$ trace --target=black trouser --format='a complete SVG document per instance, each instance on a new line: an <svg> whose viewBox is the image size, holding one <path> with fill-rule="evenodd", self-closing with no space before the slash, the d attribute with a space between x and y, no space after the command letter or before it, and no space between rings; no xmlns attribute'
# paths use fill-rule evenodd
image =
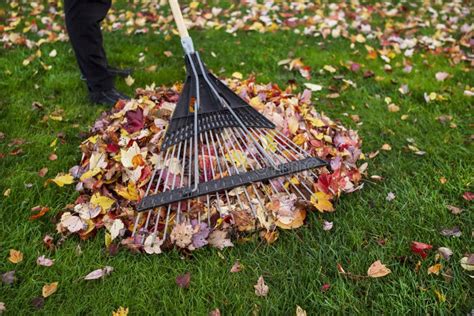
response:
<svg viewBox="0 0 474 316"><path fill-rule="evenodd" d="M109 73L107 69L108 64L105 51L103 47L103 41L100 24L105 17L111 6L111 0L64 0L65 21L70 40L81 72L87 80L88 87L92 91L102 91L110 89L114 87L113 78Z"/></svg>

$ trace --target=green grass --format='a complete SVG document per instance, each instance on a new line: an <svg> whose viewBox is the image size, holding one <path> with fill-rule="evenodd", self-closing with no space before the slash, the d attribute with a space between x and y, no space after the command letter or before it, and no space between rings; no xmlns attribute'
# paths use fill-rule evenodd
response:
<svg viewBox="0 0 474 316"><path fill-rule="evenodd" d="M384 182L366 181L364 190L340 198L334 214L311 214L305 226L297 231L282 232L277 243L269 246L261 244L257 237L223 251L212 249L198 250L185 259L176 250L160 256L134 255L124 250L112 258L105 253L103 232L86 242L70 237L54 254L44 249L41 238L55 230L55 215L77 196L73 189L44 186L45 179L76 164L80 158L79 145L89 127L105 108L88 105L85 86L80 79L69 43L44 44L41 48L44 61L53 68L46 72L36 60L26 68L21 62L33 52L23 48L0 50L0 129L7 137L0 141L0 151L6 155L0 162L0 273L15 269L18 279L12 286L0 284L0 301L5 302L9 315L20 315L35 312L30 303L45 283L59 281L58 292L47 299L41 313L107 315L120 306L129 307L132 314L204 314L217 307L226 315L259 313L263 315L294 314L297 304L312 314L327 313L467 314L474 305L472 281L458 263L464 253L473 252L471 232L473 228L472 206L460 196L472 188L473 174L471 135L472 131L472 100L462 95L465 85L473 82L473 75L461 65L451 66L445 56L415 56L413 73L405 74L398 65L391 74L383 72L383 62L366 60L363 44L355 54L345 39L326 41L322 47L317 40L284 32L272 34L240 33L235 37L222 31L195 32L191 33L209 67L221 76L230 76L235 70L247 75L256 74L258 83L274 82L283 86L292 78L301 85L307 80L278 66L277 62L292 53L314 69L312 82L324 85L325 90L314 94L316 109L360 131L364 152L376 151L384 143L390 143L393 149L370 160L369 173L384 176ZM106 47L111 64L134 67L136 83L132 89L119 79L117 86L129 94L136 88L149 84L168 85L183 79L184 71L179 43L175 37L170 42L157 35L126 36L117 32L105 35ZM415 273L415 265L419 258L410 253L410 243L414 240L451 248L455 255L442 265L453 270L454 279L450 284L440 276L427 275L427 268L435 263L434 250ZM393 273L381 279L354 280L340 275L337 270L338 263L351 273L365 275L368 267L377 259L388 265ZM318 72L325 64L337 66L339 75L356 82L357 88L346 89L338 99L325 99L329 86L341 87L341 82ZM357 61L384 78L380 81L347 71L339 65L349 60ZM79 277L105 265L114 266L114 272L104 280L84 282ZM53 210L41 220L29 222L30 210L34 205L47 205ZM266 299L255 296L253 286L262 274L271 289ZM175 285L175 277L188 271L192 274L190 290L182 290ZM9 156L9 143L15 138L25 139L22 156ZM422 93L433 91L447 95L448 101L425 104ZM458 225L464 234L459 238L444 237L439 234L439 229ZM26 259L15 266L7 260L9 248L22 250ZM420 149L428 153L424 156L417 156L405 150L408 138L413 138ZM64 109L64 121L42 121L42 117L58 109ZM54 266L47 268L36 265L35 259L43 254L55 259ZM442 125L435 118L441 114L452 115L457 128ZM384 97L390 97L402 110L397 113L387 112ZM439 71L448 71L454 77L438 83L433 75ZM242 273L230 274L229 269L238 258L244 266ZM467 210L456 217L445 208L448 203ZM328 233L321 229L322 219L334 221L334 229ZM363 125L357 126L344 113L360 115ZM397 90L403 82L408 84L411 92L403 97ZM34 100L44 105L44 111L33 111L31 105ZM55 148L49 146L61 131L65 135ZM49 167L47 178L37 176L38 169ZM142 70L153 64L159 65L156 72L149 73ZM388 203L385 198L388 192L394 192L397 199ZM331 289L323 294L320 289L325 282L331 284ZM48 157L55 149L59 160L49 162ZM46 57L53 47L59 52L56 58ZM435 290L446 296L446 302L438 301ZM163 50L171 50L174 55L170 58L164 57ZM138 56L142 51L146 57L143 63L138 63ZM400 55L391 64L403 64ZM448 181L443 185L438 181L443 175ZM400 119L402 113L410 116L405 122ZM2 196L7 189L12 189L9 197ZM383 238L386 242L383 247L376 242ZM81 256L75 250L79 244L82 250Z"/></svg>

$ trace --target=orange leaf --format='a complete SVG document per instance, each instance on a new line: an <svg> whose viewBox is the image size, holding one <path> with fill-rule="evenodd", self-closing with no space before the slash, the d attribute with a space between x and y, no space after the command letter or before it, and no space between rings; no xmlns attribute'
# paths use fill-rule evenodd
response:
<svg viewBox="0 0 474 316"><path fill-rule="evenodd" d="M8 259L11 262L15 264L20 263L23 259L23 254L19 251L14 249L10 249L10 255Z"/></svg>
<svg viewBox="0 0 474 316"><path fill-rule="evenodd" d="M439 264L436 264L428 268L428 274L432 274L439 275L440 271L442 268L443 267L442 264L438 263Z"/></svg>
<svg viewBox="0 0 474 316"><path fill-rule="evenodd" d="M42 289L42 294L44 298L46 298L53 294L57 291L58 283L59 282L52 282L54 283L46 284L44 285Z"/></svg>

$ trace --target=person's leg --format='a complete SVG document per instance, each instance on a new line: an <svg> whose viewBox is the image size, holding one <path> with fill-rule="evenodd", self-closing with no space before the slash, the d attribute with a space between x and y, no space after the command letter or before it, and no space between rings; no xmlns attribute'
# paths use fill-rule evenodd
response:
<svg viewBox="0 0 474 316"><path fill-rule="evenodd" d="M113 80L113 76L109 73L107 60L103 46L103 40L100 27L100 23L105 17L111 5L111 0L65 0L65 9L66 25L72 46L80 69L87 81L89 89L93 92L100 91L106 91L114 88Z"/></svg>

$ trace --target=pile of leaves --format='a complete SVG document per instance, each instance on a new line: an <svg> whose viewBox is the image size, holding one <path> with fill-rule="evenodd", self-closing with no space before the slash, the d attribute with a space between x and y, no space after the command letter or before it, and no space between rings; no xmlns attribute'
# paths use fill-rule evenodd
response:
<svg viewBox="0 0 474 316"><path fill-rule="evenodd" d="M140 240L137 236L131 237L134 230L147 230L145 219L137 221L136 205L144 195L154 169L160 164L160 142L164 135L171 115L178 101L181 84L170 87L138 89L136 98L128 102L119 101L110 112L102 114L92 127L88 138L80 145L82 156L80 163L70 169L68 173L61 173L49 181L61 186L75 183L76 189L80 194L74 203L66 207L57 225L58 232L65 235L76 234L84 240L94 235L100 230L106 230L106 247L117 246L119 242L132 249L149 253L160 253L166 244L154 237ZM361 188L361 177L368 164L359 167L355 164L363 155L360 150L361 141L355 131L347 129L314 109L311 99L311 91L307 89L296 95L291 86L283 90L274 84L257 84L253 78L242 81L233 79L225 81L236 93L273 122L281 132L312 155L330 162L331 168L318 169L319 177L310 184L314 192L305 208L295 205L296 198L292 195L278 194L262 211L264 216L257 216L256 225L249 225L249 219L237 212L228 217L215 220L210 224L202 222L180 223L168 228L170 239L166 241L168 245L193 250L209 244L221 248L233 245L229 236L237 236L235 232L261 230L261 236L269 242L276 240L278 233L275 228L294 229L303 225L307 211L334 212L333 201L343 193L349 193Z"/></svg>
<svg viewBox="0 0 474 316"><path fill-rule="evenodd" d="M192 1L188 4L183 4L183 11L188 27L202 29L224 29L229 33L240 31L247 31L264 33L285 30L308 36L319 37L326 39L345 38L357 45L375 41L385 50L389 50L394 54L412 57L414 50L420 50L446 54L455 64L464 61L473 62L470 52L472 43L473 27L469 19L473 3L468 1L380 2L366 4L358 1L335 3L316 3L312 1L275 1L269 0L262 3L255 1L239 1L228 7L218 6L215 2L201 1ZM29 6L20 4L19 0L7 0L9 11L0 9L0 41L7 47L22 45L32 48L38 48L45 43L67 40L63 11L60 1L40 0L30 2ZM166 1L153 0L129 2L124 6L115 4L104 21L104 31L122 31L129 34L161 33L168 37L177 33ZM25 59L26 64L40 57L37 52Z"/></svg>

